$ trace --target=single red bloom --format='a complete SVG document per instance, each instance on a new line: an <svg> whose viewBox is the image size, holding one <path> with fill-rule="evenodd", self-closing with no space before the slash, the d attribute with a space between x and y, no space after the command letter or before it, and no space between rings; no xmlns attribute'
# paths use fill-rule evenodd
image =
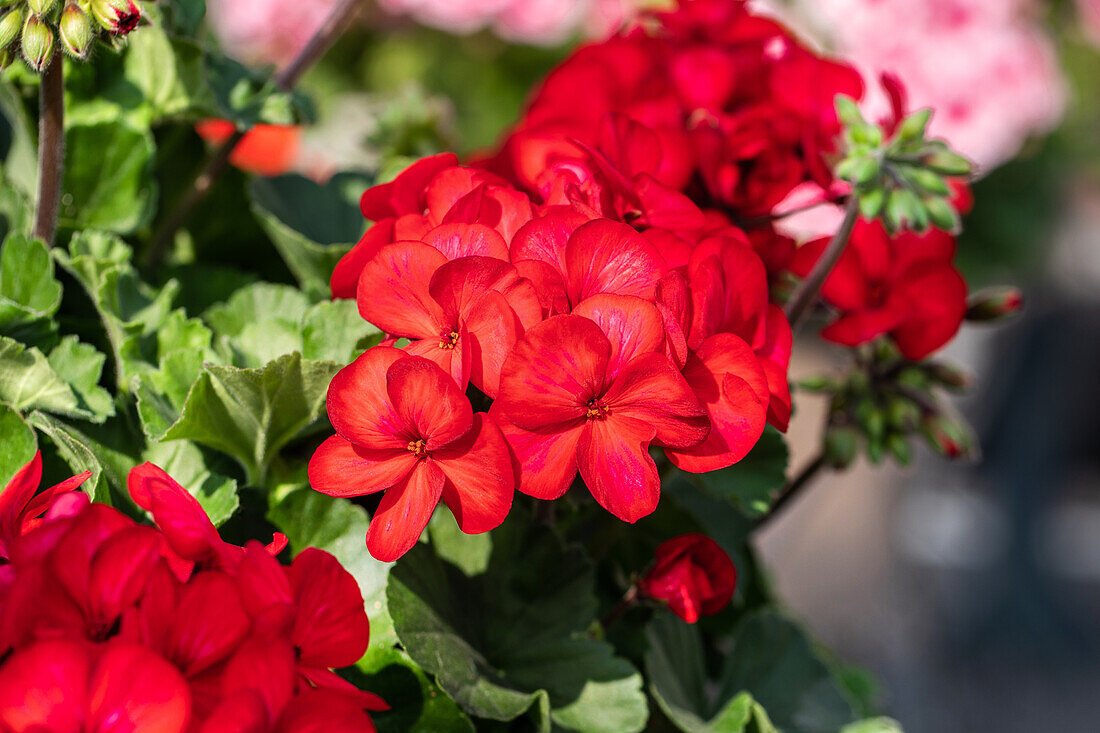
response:
<svg viewBox="0 0 1100 733"><path fill-rule="evenodd" d="M409 352L432 360L451 376L463 391L471 381L490 397L495 397L498 388L500 368L512 345L525 328L541 320L542 310L534 285L520 277L513 265L492 257L472 256L451 260L437 249L421 243L406 242L383 247L363 269L359 282L359 310L363 317L393 336L416 339L408 348Z"/></svg>
<svg viewBox="0 0 1100 733"><path fill-rule="evenodd" d="M137 645L116 641L100 647L84 642L54 640L41 642L17 652L0 667L0 729L14 733L117 733L122 730L137 733L183 733L188 728L191 702L190 690L176 669L158 656Z"/></svg>
<svg viewBox="0 0 1100 733"><path fill-rule="evenodd" d="M840 312L840 317L822 331L822 338L847 346L857 346L889 333L905 357L914 361L923 359L946 344L958 331L966 312L967 285L953 264L956 242L949 234L934 230L922 235L904 233L891 239L881 223L860 220L856 226L849 245L822 287L822 297ZM791 270L799 276L806 277L828 244L824 239L801 246L792 259Z"/></svg>
<svg viewBox="0 0 1100 733"><path fill-rule="evenodd" d="M301 146L301 130L300 126L257 124L248 130L230 155L230 162L236 167L247 172L270 177L282 175L290 171L298 159ZM236 126L230 120L208 119L195 124L196 133L210 144L219 145L236 133Z"/></svg>
<svg viewBox="0 0 1100 733"><path fill-rule="evenodd" d="M705 440L709 429L706 413L662 351L664 338L663 325L655 306L636 297L602 294L580 303L572 315L555 316L529 330L503 365L500 396L493 406L516 459L521 491L544 500L563 496L578 471L598 503L621 519L632 523L655 510L659 499L660 483L655 464L647 451L650 444L685 448Z"/></svg>
<svg viewBox="0 0 1100 733"><path fill-rule="evenodd" d="M662 543L655 552L656 564L640 581L638 587L643 595L667 603L670 610L687 623L696 623L700 617L716 614L731 601L736 585L737 575L735 566L726 552L712 538L699 534L686 534Z"/></svg>
<svg viewBox="0 0 1100 733"><path fill-rule="evenodd" d="M34 496L41 482L42 463L40 450L36 452L32 460L21 468L0 492L0 566L8 560L12 546L17 539L35 528L42 522L41 518L56 497L77 488L92 475L87 471L72 477Z"/></svg>
<svg viewBox="0 0 1100 733"><path fill-rule="evenodd" d="M387 347L374 347L336 375L328 391L328 414L337 434L324 442L310 460L309 475L312 488L332 496L356 496L386 490L367 533L367 546L373 556L384 561L396 560L415 544L441 498L452 511L464 533L482 533L498 526L510 509L515 481L506 443L493 419L482 413L473 414L471 406L452 378L430 360Z"/></svg>

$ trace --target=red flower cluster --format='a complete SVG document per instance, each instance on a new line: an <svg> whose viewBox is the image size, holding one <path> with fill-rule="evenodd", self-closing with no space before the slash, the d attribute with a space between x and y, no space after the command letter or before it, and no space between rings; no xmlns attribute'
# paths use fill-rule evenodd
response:
<svg viewBox="0 0 1100 733"><path fill-rule="evenodd" d="M700 617L715 614L722 610L732 599L737 579L736 569L726 552L712 539L704 535L688 534L664 542L656 550L655 566L639 581L638 588L642 595L668 604L669 609L687 623L696 623Z"/></svg>
<svg viewBox="0 0 1100 733"><path fill-rule="evenodd" d="M786 374L791 350L791 328L778 308L769 304L767 270L743 232L720 217L704 215L686 196L638 177L642 200L606 159L587 173L590 187L533 198L493 173L457 165L454 155L439 155L416 163L391 182L368 190L361 200L364 215L375 222L358 245L338 264L331 282L335 297L356 297L361 315L393 337L342 371L330 386L328 412L337 433L317 451L309 467L312 487L329 495L349 496L387 490L369 531L368 546L375 557L392 561L415 543L440 498L451 508L464 532L484 532L498 525L508 512L514 488L543 500L561 497L579 473L599 504L630 523L655 510L661 486L649 446L663 447L672 462L688 471L707 471L731 465L751 450L769 420L784 430L791 412ZM649 133L626 119L616 118L624 147ZM494 402L488 412L475 414L465 393L471 385Z"/></svg>
<svg viewBox="0 0 1100 733"><path fill-rule="evenodd" d="M321 730L354 733L375 730L365 710L386 709L379 697L355 689L331 670L355 663L366 649L370 630L358 585L330 554L311 548L301 552L287 568L272 557L285 546L285 536L266 548L254 542L243 548L224 543L196 500L158 467L146 463L130 472L129 485L134 502L151 513L158 527L140 525L104 504L90 504L86 495L54 488L22 513L26 519L45 509L42 523L22 522L23 530L9 538L0 574L0 733L50 733L128 731L136 733L212 733ZM25 488L41 466L37 458L0 496L25 504Z"/></svg>
<svg viewBox="0 0 1100 733"><path fill-rule="evenodd" d="M812 182L827 190L834 180L822 156L834 151L839 127L833 104L838 93L860 99L865 85L853 67L812 53L778 22L751 14L743 0L681 0L673 10L644 13L634 27L604 42L579 49L549 75L491 166L529 191L548 195L575 169L591 167L595 148L624 174L643 204L662 188L688 193L695 201L731 210L739 217L767 216L800 184ZM625 140L608 129L609 115L622 115L644 131Z"/></svg>

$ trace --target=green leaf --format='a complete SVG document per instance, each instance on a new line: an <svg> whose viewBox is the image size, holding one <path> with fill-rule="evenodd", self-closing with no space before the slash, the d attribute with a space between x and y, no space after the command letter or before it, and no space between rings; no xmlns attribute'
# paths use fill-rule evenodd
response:
<svg viewBox="0 0 1100 733"><path fill-rule="evenodd" d="M452 699L435 684L404 652L394 649L377 649L371 648L357 666L357 671L364 673L353 678L357 687L379 694L390 706L390 710L371 714L378 733L472 733L475 729L471 721Z"/></svg>
<svg viewBox="0 0 1100 733"><path fill-rule="evenodd" d="M717 498L732 500L740 509L750 516L758 516L767 512L776 494L784 485L789 451L782 434L769 426L757 444L743 460L727 468L699 475L699 479L706 490Z"/></svg>
<svg viewBox="0 0 1100 733"><path fill-rule="evenodd" d="M323 186L297 175L274 178L254 178L249 186L253 212L294 275L310 297L319 300L329 297L329 280L337 262L361 236L366 225L358 206L358 198L369 185L368 179L351 174L338 174Z"/></svg>
<svg viewBox="0 0 1100 733"><path fill-rule="evenodd" d="M116 413L112 396L99 385L106 356L90 345L79 342L76 336L67 336L49 353L48 362L58 376L69 384L77 398L78 409L84 413L85 418L93 422L101 423Z"/></svg>
<svg viewBox="0 0 1100 733"><path fill-rule="evenodd" d="M219 526L231 517L239 506L236 480L213 472L208 467L202 452L195 443L187 441L171 441L152 445L143 454L143 459L154 463L163 469L196 498L215 526Z"/></svg>
<svg viewBox="0 0 1100 733"><path fill-rule="evenodd" d="M772 610L764 609L748 614L741 620L727 644L722 646L724 661L719 680L709 680L705 669L703 636L698 628L684 623L668 612L657 613L647 630L648 649L645 660L652 691L665 713L681 730L693 733L743 730L733 724L742 720L743 703L733 704L746 692L766 711L776 728L787 733L831 733L851 722L855 716L851 705L825 663L815 655L809 641L795 625Z"/></svg>
<svg viewBox="0 0 1100 733"><path fill-rule="evenodd" d="M164 7L165 24L173 33L187 37L192 37L196 34L206 13L206 0L165 0L161 3Z"/></svg>
<svg viewBox="0 0 1100 733"><path fill-rule="evenodd" d="M0 492L10 481L16 472L32 460L37 449L37 443L35 433L12 407L0 403Z"/></svg>
<svg viewBox="0 0 1100 733"><path fill-rule="evenodd" d="M493 549L485 572L473 577L435 555L426 544L418 544L394 566L386 593L398 638L413 660L435 676L441 687L472 715L498 720L511 720L529 711L541 731L556 729L598 732L641 731L649 716L639 674L627 661L614 656L611 645L589 638L586 632L595 619L597 608L593 567L578 547L564 548L551 531L513 518L492 533Z"/></svg>
<svg viewBox="0 0 1100 733"><path fill-rule="evenodd" d="M484 533L476 535L467 535L461 531L454 516L442 502L434 512L428 526L428 531L432 547L439 557L461 569L468 577L484 573L488 568L493 545L491 533Z"/></svg>
<svg viewBox="0 0 1100 733"><path fill-rule="evenodd" d="M11 142L3 167L5 183L10 184L24 196L30 198L35 195L37 180L37 147L34 124L28 114L18 91L11 83L0 83L0 108L11 136Z"/></svg>
<svg viewBox="0 0 1100 733"><path fill-rule="evenodd" d="M207 54L204 59L203 72L206 84L212 92L218 117L231 120L241 126L249 127L258 123L283 124L295 124L300 120L296 106L297 99L286 93L277 90L271 80L260 72L251 70L232 58L214 54Z"/></svg>
<svg viewBox="0 0 1100 733"><path fill-rule="evenodd" d="M896 721L889 718L881 717L857 722L844 727L840 733L904 733L901 725Z"/></svg>
<svg viewBox="0 0 1100 733"><path fill-rule="evenodd" d="M309 546L316 547L334 555L359 583L371 625L370 649L374 650L391 648L396 640L386 601L386 586L392 563L377 562L366 550L365 538L369 523L366 511L348 500L329 497L307 488L294 490L279 499L273 494L267 518L289 537L292 548L296 553Z"/></svg>
<svg viewBox="0 0 1100 733"><path fill-rule="evenodd" d="M303 361L300 354L296 352L281 357L261 368L244 369L208 364L189 392L178 420L165 435L166 439L190 439L227 454L238 460L245 469L249 485L262 486L269 466L278 451L319 417L324 407L328 384L341 365L325 361Z"/></svg>
<svg viewBox="0 0 1100 733"><path fill-rule="evenodd" d="M51 367L45 356L36 348L27 349L24 345L6 337L0 337L0 400L5 401L21 412L36 408L77 417L86 417L91 414L80 408L77 396L72 389Z"/></svg>
<svg viewBox="0 0 1100 733"><path fill-rule="evenodd" d="M317 303L301 319L302 346L304 358L332 360L342 364L349 363L360 354L381 342L383 335L380 329L363 319L354 300L344 299Z"/></svg>
<svg viewBox="0 0 1100 733"><path fill-rule="evenodd" d="M43 321L47 321L56 313L61 301L62 292L61 285L54 277L54 264L45 245L41 241L29 239L18 232L7 237L0 252L0 331L19 340L25 340L25 334L42 330Z"/></svg>
<svg viewBox="0 0 1100 733"><path fill-rule="evenodd" d="M92 501L112 504L108 481L112 470L116 471L112 480L120 490L125 486L125 476L134 464L126 457L96 444L79 431L64 423L41 412L34 412L29 417L29 423L48 437L56 446L59 454L75 473L91 471L92 475L80 488L90 496Z"/></svg>
<svg viewBox="0 0 1100 733"><path fill-rule="evenodd" d="M120 120L71 125L67 128L65 145L68 152L64 174L60 224L71 229L98 229L124 234L132 232L150 221L156 202L156 184L152 175L155 147L151 133Z"/></svg>

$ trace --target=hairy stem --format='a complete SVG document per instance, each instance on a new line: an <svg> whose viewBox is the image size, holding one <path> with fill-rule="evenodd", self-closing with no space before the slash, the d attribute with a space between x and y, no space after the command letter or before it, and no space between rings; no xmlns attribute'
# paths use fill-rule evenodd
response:
<svg viewBox="0 0 1100 733"><path fill-rule="evenodd" d="M40 105L38 155L38 187L33 235L48 246L52 246L57 230L64 163L64 74L63 61L60 51L55 50L52 59L42 74L40 86Z"/></svg>
<svg viewBox="0 0 1100 733"><path fill-rule="evenodd" d="M854 195L849 198L842 224L829 243L827 247L809 275L801 284L785 307L785 313L791 325L792 329L796 330L810 310L818 295L823 284L839 260L850 240L854 227L859 215L859 201Z"/></svg>
<svg viewBox="0 0 1100 733"><path fill-rule="evenodd" d="M208 193L217 179L227 168L231 155L247 131L237 130L213 153L154 237L145 257L145 267L155 267L163 261L176 234ZM342 0L333 9L323 24L296 57L274 77L273 83L280 91L291 91L302 75L322 57L342 34L366 0Z"/></svg>
<svg viewBox="0 0 1100 733"><path fill-rule="evenodd" d="M601 627L606 630L625 614L629 609L635 605L638 599L638 588L636 584L630 587L619 602L608 613L601 622Z"/></svg>
<svg viewBox="0 0 1100 733"><path fill-rule="evenodd" d="M785 509L788 504L801 494L825 465L825 456L819 455L785 486L767 513L757 519L752 530L756 531L769 524Z"/></svg>

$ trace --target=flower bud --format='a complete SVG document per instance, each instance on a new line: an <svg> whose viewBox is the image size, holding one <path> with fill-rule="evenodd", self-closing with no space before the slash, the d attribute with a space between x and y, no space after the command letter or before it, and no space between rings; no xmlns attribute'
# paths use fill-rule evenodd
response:
<svg viewBox="0 0 1100 733"><path fill-rule="evenodd" d="M0 20L0 47L5 48L18 38L23 25L23 20L22 11L18 8L14 8L3 16Z"/></svg>
<svg viewBox="0 0 1100 733"><path fill-rule="evenodd" d="M69 4L63 12L59 26L60 37L67 52L74 57L81 59L85 58L94 38L95 29L89 16L85 13L75 4Z"/></svg>
<svg viewBox="0 0 1100 733"><path fill-rule="evenodd" d="M37 72L42 72L49 64L53 54L54 44L54 35L49 26L38 16L31 14L27 18L23 28L21 43L24 57L28 64Z"/></svg>
<svg viewBox="0 0 1100 733"><path fill-rule="evenodd" d="M908 142L923 139L932 116L932 109L926 108L913 113L904 119L897 130L897 140L900 142Z"/></svg>
<svg viewBox="0 0 1100 733"><path fill-rule="evenodd" d="M832 426L827 430L824 441L824 455L826 463L831 467L838 470L846 469L854 462L858 450L859 440L859 434L855 429L848 427Z"/></svg>
<svg viewBox="0 0 1100 733"><path fill-rule="evenodd" d="M0 71L7 69L11 64L14 59L14 56L12 52L9 48L0 49Z"/></svg>
<svg viewBox="0 0 1100 733"><path fill-rule="evenodd" d="M55 7L57 0L27 0L27 5L31 12L37 15L42 15L47 13Z"/></svg>
<svg viewBox="0 0 1100 733"><path fill-rule="evenodd" d="M134 30L142 18L142 10L135 0L91 0L90 7L91 13L98 23L111 34L123 36Z"/></svg>
<svg viewBox="0 0 1100 733"><path fill-rule="evenodd" d="M902 466L908 466L912 460L912 451L909 442L901 434L892 434L887 438L886 445L887 449L894 458L897 463Z"/></svg>
<svg viewBox="0 0 1100 733"><path fill-rule="evenodd" d="M973 295L969 300L966 319L970 321L985 322L997 320L1017 312L1023 306L1023 298L1021 293L1017 288L1008 286L987 289Z"/></svg>
<svg viewBox="0 0 1100 733"><path fill-rule="evenodd" d="M947 199L935 196L924 199L924 206L930 221L938 229L951 233L957 233L961 225L960 217L955 209Z"/></svg>
<svg viewBox="0 0 1100 733"><path fill-rule="evenodd" d="M668 603L669 609L687 623L695 623L701 617L715 614L722 610L732 599L737 579L736 568L726 552L711 538L698 534L686 534L667 541L656 548L654 567L640 580L638 586L641 593L650 598Z"/></svg>
<svg viewBox="0 0 1100 733"><path fill-rule="evenodd" d="M921 411L918 405L911 400L903 397L895 397L890 400L887 409L887 421L892 429L901 432L908 432L914 430L920 422Z"/></svg>
<svg viewBox="0 0 1100 733"><path fill-rule="evenodd" d="M926 416L922 424L922 432L930 444L936 451L949 458L963 458L972 456L975 448L973 439L966 427L942 415L931 414Z"/></svg>
<svg viewBox="0 0 1100 733"><path fill-rule="evenodd" d="M941 385L951 389L959 390L968 388L971 384L972 380L966 372L956 367L941 363L931 363L926 365L926 370L929 376L935 381Z"/></svg>

